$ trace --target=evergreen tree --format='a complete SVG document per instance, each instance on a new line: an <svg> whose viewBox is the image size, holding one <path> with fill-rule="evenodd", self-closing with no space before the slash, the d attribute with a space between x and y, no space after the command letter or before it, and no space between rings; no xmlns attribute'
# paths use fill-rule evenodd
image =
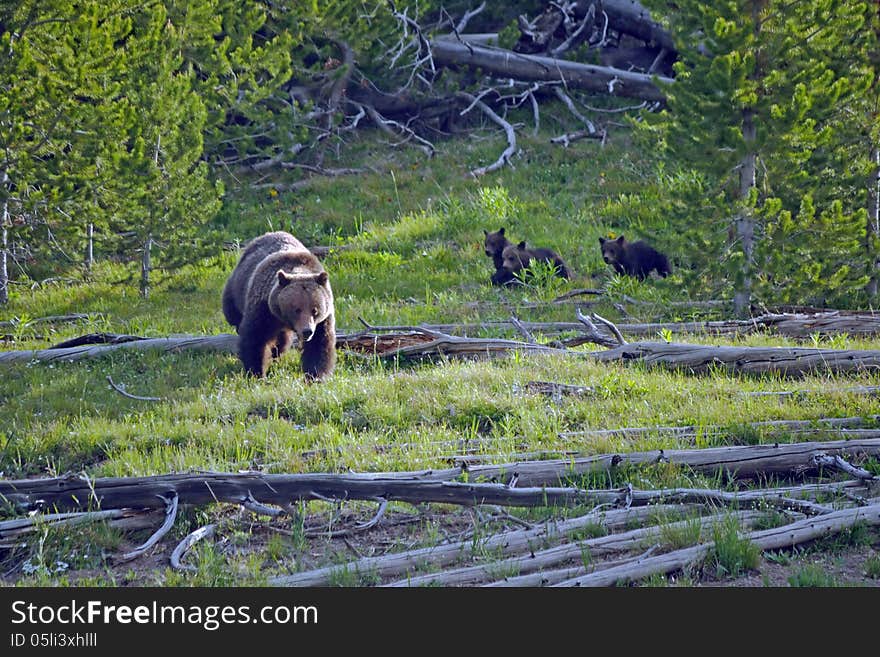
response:
<svg viewBox="0 0 880 657"><path fill-rule="evenodd" d="M865 284L864 269L858 265L863 259L863 210L847 206L822 179L822 154L834 149L840 138L833 128L836 108L863 92L864 70L842 66L849 40L864 27L867 4L832 0L792 3L775 0L739 0L718 4L685 0L670 15L670 26L680 51L675 83L667 87L668 107L656 123L670 152L714 181L715 212L699 230L716 256L715 275L728 278L738 314L745 314L754 297L761 301L802 300L807 295L818 302L850 293Z"/></svg>
<svg viewBox="0 0 880 657"><path fill-rule="evenodd" d="M67 0L34 1L5 2L0 10L0 197L3 225L2 258L4 267L0 268L0 302L7 301L9 273L6 262L22 265L25 258L58 263L60 254L68 254L71 238L81 232L88 222L101 222L107 182L113 179L125 133L132 117L128 101L120 93L119 80L124 77L125 62L116 56L116 41L125 37L131 27L124 0L78 2L75 12Z"/></svg>

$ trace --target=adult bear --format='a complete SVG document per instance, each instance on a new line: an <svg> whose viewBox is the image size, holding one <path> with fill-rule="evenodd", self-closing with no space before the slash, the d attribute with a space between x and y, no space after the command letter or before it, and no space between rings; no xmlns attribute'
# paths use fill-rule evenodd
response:
<svg viewBox="0 0 880 657"><path fill-rule="evenodd" d="M265 234L248 243L224 288L222 298L223 311L228 323L236 328L239 336L239 356L247 373L263 378L273 358L278 358L289 349L295 332L302 350L301 363L302 370L309 381L323 380L331 375L336 361L336 345L334 299L328 276L321 263L299 240L287 232L278 231Z"/></svg>

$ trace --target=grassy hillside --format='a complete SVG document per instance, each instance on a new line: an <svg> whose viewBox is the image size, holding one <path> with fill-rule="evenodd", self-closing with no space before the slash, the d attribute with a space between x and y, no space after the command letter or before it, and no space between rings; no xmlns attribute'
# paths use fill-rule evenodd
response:
<svg viewBox="0 0 880 657"><path fill-rule="evenodd" d="M565 356L512 356L492 360L404 362L342 354L334 377L324 385L305 386L294 352L275 365L266 381L247 380L233 355L122 353L78 363L4 365L0 386L0 470L6 479L85 472L89 477L143 475L194 470L256 470L282 473L409 470L441 467L466 448L499 464L524 453L593 453L827 438L822 430L803 436L765 433L745 425L764 420L880 415L880 399L845 391L855 384L880 385L880 373L841 378L815 374L793 382L771 377L742 378L719 372L700 377L624 364L600 364L576 354ZM290 230L307 244L341 247L324 259L335 292L339 330L360 330L359 317L374 325L481 322L493 320L573 321L576 305L546 303L568 290L603 286L608 292L592 309L615 321L623 301L631 322L724 317L723 308L708 312L682 304L680 277L641 282L615 277L601 260L597 237L624 232L663 244L663 235L644 235L621 219L602 215L609 201L649 186L656 163L627 147L622 131L605 146L583 141L566 150L523 135L521 155L497 174L474 181L466 171L493 160L501 147L495 134L443 143L431 161L414 149L393 151L367 140L348 149L345 166L374 167L363 175L320 179L294 193L233 187L217 222L231 243L271 230ZM340 523L356 512L368 519L369 505L311 502L299 516L270 522L226 506L186 511L165 543L165 553L120 567L111 558L150 533L124 533L106 526L50 531L0 551L5 582L113 584L263 584L272 576L351 557L341 541L308 538L305 529L314 519ZM154 336L228 333L220 307L220 291L238 256L233 249L215 259L161 276L148 300L141 299L122 267L101 261L91 279L16 286L0 320L22 320L8 328L3 350L38 349L71 337L97 331ZM482 248L483 231L502 227L513 237L558 250L575 274L572 281L551 279L530 287L501 290L488 285L492 267ZM387 548L434 543L447 536L509 522L442 507L418 510L396 503L389 513L392 528L379 535ZM717 486L721 483L671 466L620 472L616 481L577 481L583 486L634 484L641 488ZM562 431L674 425L721 426L728 430L701 434L694 445L655 431L636 438L558 437ZM222 523L217 543L195 548L187 560L199 567L192 575L167 569L167 554L181 537L211 519ZM524 391L531 380L591 386L590 396L553 399ZM768 334L728 341L698 335L688 341L777 345L794 343ZM27 325L24 320L68 313L90 313L87 322ZM814 341L825 346L880 349L880 341L836 337ZM820 390L802 397L746 396L750 390ZM869 559L878 536L869 531L851 541ZM159 402L131 400L110 388L107 376L135 395L161 397ZM564 510L513 510L531 522ZM487 328L470 334L516 337L516 332ZM670 253L675 268L686 265L686 254ZM365 534L355 544L376 549Z"/></svg>

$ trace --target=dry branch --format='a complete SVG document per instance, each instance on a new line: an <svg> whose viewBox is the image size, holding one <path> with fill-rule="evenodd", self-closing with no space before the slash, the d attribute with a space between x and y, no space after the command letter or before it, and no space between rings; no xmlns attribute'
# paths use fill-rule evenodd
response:
<svg viewBox="0 0 880 657"><path fill-rule="evenodd" d="M164 398L147 396L140 396L129 393L121 386L115 383L109 374L106 378L112 389L126 397L131 399L143 401L164 401Z"/></svg>
<svg viewBox="0 0 880 657"><path fill-rule="evenodd" d="M188 549L199 540L213 536L216 528L216 523L212 523L199 528L186 536L174 549L170 557L170 565L177 570L182 570L193 571L197 569L193 566L185 565L180 562Z"/></svg>
<svg viewBox="0 0 880 657"><path fill-rule="evenodd" d="M814 518L809 518L780 527L751 533L744 536L763 551L791 547L812 540L840 532L858 522L862 522L872 526L880 525L880 502L869 506L845 509ZM707 543L643 560L636 563L611 568L582 576L556 584L556 586L611 586L640 579L659 573L665 574L680 570L705 558L713 548L714 543Z"/></svg>
<svg viewBox="0 0 880 657"><path fill-rule="evenodd" d="M157 510L152 511L122 508L100 511L43 514L37 514L23 518L18 518L0 521L0 541L37 531L47 527L73 526L97 522L106 522L113 527L126 530L133 530L154 527L157 521L164 518L164 513Z"/></svg>
<svg viewBox="0 0 880 657"><path fill-rule="evenodd" d="M117 558L117 562L126 562L138 558L160 541L163 536L171 529L176 519L179 503L179 496L173 492L169 499L161 495L156 496L166 504L166 516L163 525L140 546L133 550L122 555Z"/></svg>
<svg viewBox="0 0 880 657"><path fill-rule="evenodd" d="M468 102L470 104L460 114L466 113L472 106L476 106L491 120L504 129L507 139L508 145L497 160L493 163L487 166L474 169L469 174L471 177L476 178L499 169L510 161L516 150L517 145L515 132L511 124L502 118L490 108L487 104L468 93L464 92L457 92L456 97Z"/></svg>

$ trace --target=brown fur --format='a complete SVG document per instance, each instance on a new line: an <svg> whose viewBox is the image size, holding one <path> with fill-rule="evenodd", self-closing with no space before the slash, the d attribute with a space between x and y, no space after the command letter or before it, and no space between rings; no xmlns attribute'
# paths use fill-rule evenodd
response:
<svg viewBox="0 0 880 657"><path fill-rule="evenodd" d="M630 243L622 235L615 239L599 238L603 259L607 264L611 264L618 274L632 276L644 281L649 276L652 270L656 270L661 277L666 277L670 272L669 262L666 256L641 240Z"/></svg>
<svg viewBox="0 0 880 657"><path fill-rule="evenodd" d="M295 237L283 231L265 233L248 244L224 288L222 298L223 312L228 322L237 329L239 336L239 356L247 372L263 378L272 360L278 358L291 347L294 332L302 349L301 366L308 380L321 380L330 376L335 366L335 317L333 293L326 272L318 259Z"/></svg>
<svg viewBox="0 0 880 657"><path fill-rule="evenodd" d="M513 244L505 237L505 228L501 227L498 231L492 232L484 231L484 250L487 256L492 258L495 270L490 280L493 285L507 285L518 282L515 276L503 268L503 252L504 248Z"/></svg>
<svg viewBox="0 0 880 657"><path fill-rule="evenodd" d="M502 256L504 270L513 275L521 271L528 270L533 261L547 262L555 265L557 275L565 279L570 279L570 272L563 260L554 250L546 248L529 248L524 240L516 245L512 244L504 248Z"/></svg>

